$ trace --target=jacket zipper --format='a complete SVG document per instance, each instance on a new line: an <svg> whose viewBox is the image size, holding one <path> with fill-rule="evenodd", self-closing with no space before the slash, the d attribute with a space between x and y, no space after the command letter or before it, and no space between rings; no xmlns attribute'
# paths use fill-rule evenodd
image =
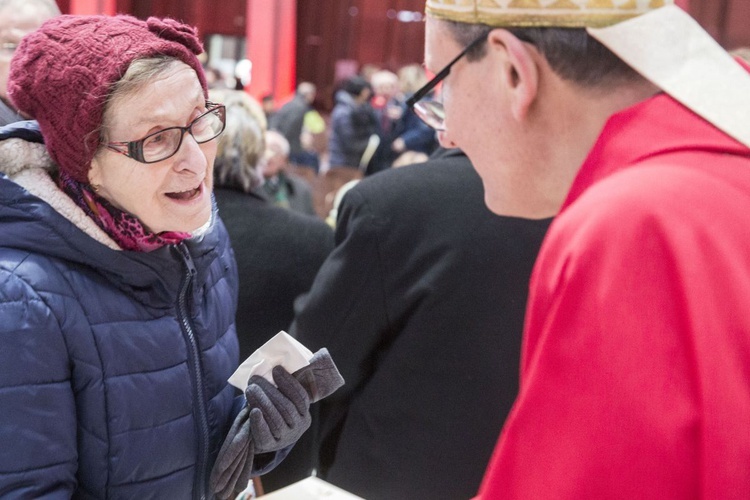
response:
<svg viewBox="0 0 750 500"><path fill-rule="evenodd" d="M197 272L191 256L183 242L176 245L186 267L186 276L178 296L178 315L189 352L189 365L194 396L198 406L198 423L200 427L199 442L198 441L199 452L194 485L194 499L206 500L206 489L205 480L207 472L209 432L206 413L206 406L198 345L196 340L194 331L189 318L187 302L187 296Z"/></svg>

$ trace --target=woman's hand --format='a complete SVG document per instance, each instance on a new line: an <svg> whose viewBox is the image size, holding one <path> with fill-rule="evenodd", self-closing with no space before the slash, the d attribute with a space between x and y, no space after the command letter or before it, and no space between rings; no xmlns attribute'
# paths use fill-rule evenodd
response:
<svg viewBox="0 0 750 500"><path fill-rule="evenodd" d="M251 378L245 392L247 401L252 438L256 454L275 451L294 444L309 427L311 422L310 408L310 397L304 387L285 369L281 366L275 366L272 372L276 387L264 378L256 375Z"/></svg>

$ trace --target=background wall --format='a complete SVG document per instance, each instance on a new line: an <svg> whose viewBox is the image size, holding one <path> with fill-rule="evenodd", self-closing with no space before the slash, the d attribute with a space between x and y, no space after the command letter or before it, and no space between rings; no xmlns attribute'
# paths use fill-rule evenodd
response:
<svg viewBox="0 0 750 500"><path fill-rule="evenodd" d="M394 70L405 64L423 62L424 26L422 16L425 0L110 0L57 0L63 13L129 13L145 19L149 15L174 17L196 26L207 42L213 34L242 38L242 49L253 62L254 71L249 90L256 97L273 92L278 102L289 97L298 81L311 81L319 87L319 105L323 110L331 109L333 89L337 80L358 70L367 63ZM750 0L676 0L685 8L727 49L750 45Z"/></svg>
<svg viewBox="0 0 750 500"><path fill-rule="evenodd" d="M730 50L742 46L750 46L750 3L746 0L690 0L689 11L713 37L726 48Z"/></svg>
<svg viewBox="0 0 750 500"><path fill-rule="evenodd" d="M424 0L297 0L297 78L318 84L322 107L330 108L334 85L336 81L357 71L362 65L370 63L393 71L408 63L422 63L424 56L424 24L423 20Z"/></svg>

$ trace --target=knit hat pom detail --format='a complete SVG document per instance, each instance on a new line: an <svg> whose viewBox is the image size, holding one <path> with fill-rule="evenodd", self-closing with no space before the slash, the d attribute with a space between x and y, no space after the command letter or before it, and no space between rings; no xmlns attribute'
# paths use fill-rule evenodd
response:
<svg viewBox="0 0 750 500"><path fill-rule="evenodd" d="M203 52L203 48L198 39L196 30L192 27L181 23L172 19L162 19L154 17L150 17L147 21L147 25L149 30L160 38L178 43L183 45L193 52L195 55L199 55Z"/></svg>

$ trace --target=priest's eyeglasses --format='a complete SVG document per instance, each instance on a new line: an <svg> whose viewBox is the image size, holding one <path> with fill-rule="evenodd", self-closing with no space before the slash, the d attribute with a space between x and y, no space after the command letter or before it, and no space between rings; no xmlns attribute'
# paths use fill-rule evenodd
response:
<svg viewBox="0 0 750 500"><path fill-rule="evenodd" d="M406 103L409 108L413 109L419 118L429 126L436 130L440 131L445 130L444 119L445 121L445 111L442 103L438 101L422 99L430 92L443 80L448 76L453 65L457 62L472 49L487 39L487 33L484 34L474 40L465 48L426 84L409 98Z"/></svg>
<svg viewBox="0 0 750 500"><path fill-rule="evenodd" d="M226 112L225 106L213 103L207 102L207 111L196 118L185 127L171 127L154 132L139 140L128 142L112 142L104 144L107 148L141 163L150 164L165 160L176 154L180 148L186 131L192 136L198 144L203 144L217 137L225 130Z"/></svg>

